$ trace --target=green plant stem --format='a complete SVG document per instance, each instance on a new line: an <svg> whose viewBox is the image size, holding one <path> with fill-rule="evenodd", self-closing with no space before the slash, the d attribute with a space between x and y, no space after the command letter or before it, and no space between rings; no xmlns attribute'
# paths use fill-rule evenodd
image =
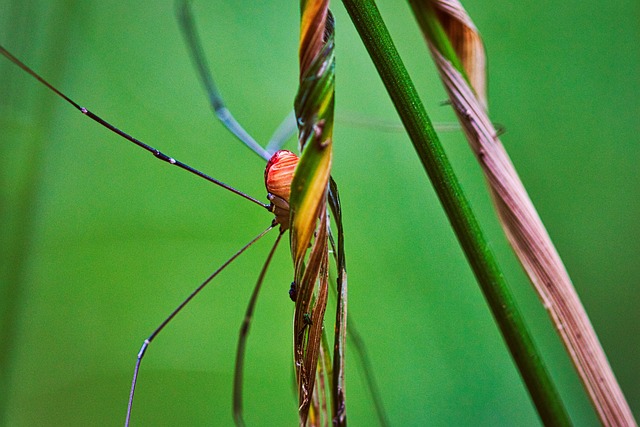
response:
<svg viewBox="0 0 640 427"><path fill-rule="evenodd" d="M397 110L421 161L433 185L504 338L541 418L545 425L571 425L565 408L519 311L503 276L440 143L438 137L373 0L342 0L370 55Z"/></svg>

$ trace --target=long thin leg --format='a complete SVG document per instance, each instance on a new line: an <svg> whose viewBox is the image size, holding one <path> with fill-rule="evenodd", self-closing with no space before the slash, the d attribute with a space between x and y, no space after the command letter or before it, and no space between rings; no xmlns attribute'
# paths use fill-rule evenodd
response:
<svg viewBox="0 0 640 427"><path fill-rule="evenodd" d="M271 154L260 145L255 140L239 123L233 116L226 106L215 84L209 67L205 58L199 36L198 36L188 0L178 0L178 16L181 27L193 61L196 67L202 83L208 95L210 104L215 114L222 123L242 142L255 153L267 161L271 158Z"/></svg>
<svg viewBox="0 0 640 427"><path fill-rule="evenodd" d="M234 379L233 405L234 417L237 426L244 426L242 415L243 406L242 401L242 388L243 378L244 358L246 343L249 332L250 324L259 292L269 265L284 231L281 230L263 266L252 294L245 315L240 331L236 356L236 363Z"/></svg>
<svg viewBox="0 0 640 427"><path fill-rule="evenodd" d="M231 257L224 263L203 282L168 316L152 333L143 343L141 348L137 356L136 364L134 370L127 411L125 426L129 426L134 396L140 365L148 347L155 338L176 315L210 282L223 270L232 262L246 250L270 231L276 226L275 220L270 226L254 238ZM270 254L268 260L272 257L273 249ZM279 241L282 231L278 238ZM261 273L261 278L264 276Z"/></svg>
<svg viewBox="0 0 640 427"><path fill-rule="evenodd" d="M366 346L360 334L355 326L352 318L348 319L347 331L347 335L355 350L357 355L360 360L360 364L362 368L366 383L372 398L376 413L380 426L385 427L390 425L382 400L380 390L375 377L373 366L369 358Z"/></svg>
<svg viewBox="0 0 640 427"><path fill-rule="evenodd" d="M296 112L292 110L284 119L275 131L272 136L267 146L266 150L272 155L277 151L280 150L286 141L298 131L297 124L295 113Z"/></svg>
<svg viewBox="0 0 640 427"><path fill-rule="evenodd" d="M161 152L155 148L139 140L119 129L87 109L82 107L66 95L57 89L34 71L10 53L4 47L0 46L0 53L26 72L85 115L106 128L138 146L151 153L157 158L163 161L187 171L230 191L264 208L269 209L268 205L216 179L192 167Z"/></svg>

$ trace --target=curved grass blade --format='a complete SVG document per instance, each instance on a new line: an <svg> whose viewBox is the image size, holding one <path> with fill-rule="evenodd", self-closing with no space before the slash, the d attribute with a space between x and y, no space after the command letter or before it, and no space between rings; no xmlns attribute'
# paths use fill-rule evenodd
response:
<svg viewBox="0 0 640 427"><path fill-rule="evenodd" d="M515 252L548 313L574 364L601 421L606 425L636 425L633 415L608 362L606 356L564 265L518 175L487 113L485 68L486 60L481 37L463 6L456 0L412 0L411 4L418 22L422 29L458 119L485 175L503 228Z"/></svg>

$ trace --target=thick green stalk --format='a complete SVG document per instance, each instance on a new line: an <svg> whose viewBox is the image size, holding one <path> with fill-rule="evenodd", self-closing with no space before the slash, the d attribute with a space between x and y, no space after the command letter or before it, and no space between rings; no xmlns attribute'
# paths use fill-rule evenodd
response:
<svg viewBox="0 0 640 427"><path fill-rule="evenodd" d="M547 425L570 425L570 420L550 376L530 335L503 276L440 143L438 137L373 0L342 0L367 49L383 81L425 169L433 185L475 275L514 360L520 372L543 422Z"/></svg>

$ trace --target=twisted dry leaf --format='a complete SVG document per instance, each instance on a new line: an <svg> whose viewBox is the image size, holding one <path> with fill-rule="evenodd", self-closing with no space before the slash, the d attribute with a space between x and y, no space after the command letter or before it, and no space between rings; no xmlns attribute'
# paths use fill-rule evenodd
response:
<svg viewBox="0 0 640 427"><path fill-rule="evenodd" d="M487 114L485 57L484 48L479 33L459 1L453 0L412 1L411 5L422 28L452 104L467 138L484 172L503 227L509 240L550 316L583 382L603 424L632 426L636 424L629 407L610 367L600 343L562 262ZM463 74L452 64L431 37L434 28L429 28L428 13L434 13L462 64Z"/></svg>
<svg viewBox="0 0 640 427"><path fill-rule="evenodd" d="M295 111L299 129L299 142L302 154L295 172L291 188L291 230L290 237L291 251L294 261L294 277L297 295L294 319L294 355L299 401L300 426L328 423L326 399L327 389L331 389L333 418L334 424L343 425L346 419L344 413L343 360L333 361L338 373L322 368L327 354L322 345L324 331L323 326L328 294L329 256L329 222L327 203L331 167L334 95L334 22L326 1L303 1L301 5L302 16L299 53L300 59L300 84L295 103ZM346 297L343 301L339 295L336 330L346 328ZM343 340L334 344L334 358L343 358L344 333L335 335L335 340Z"/></svg>

